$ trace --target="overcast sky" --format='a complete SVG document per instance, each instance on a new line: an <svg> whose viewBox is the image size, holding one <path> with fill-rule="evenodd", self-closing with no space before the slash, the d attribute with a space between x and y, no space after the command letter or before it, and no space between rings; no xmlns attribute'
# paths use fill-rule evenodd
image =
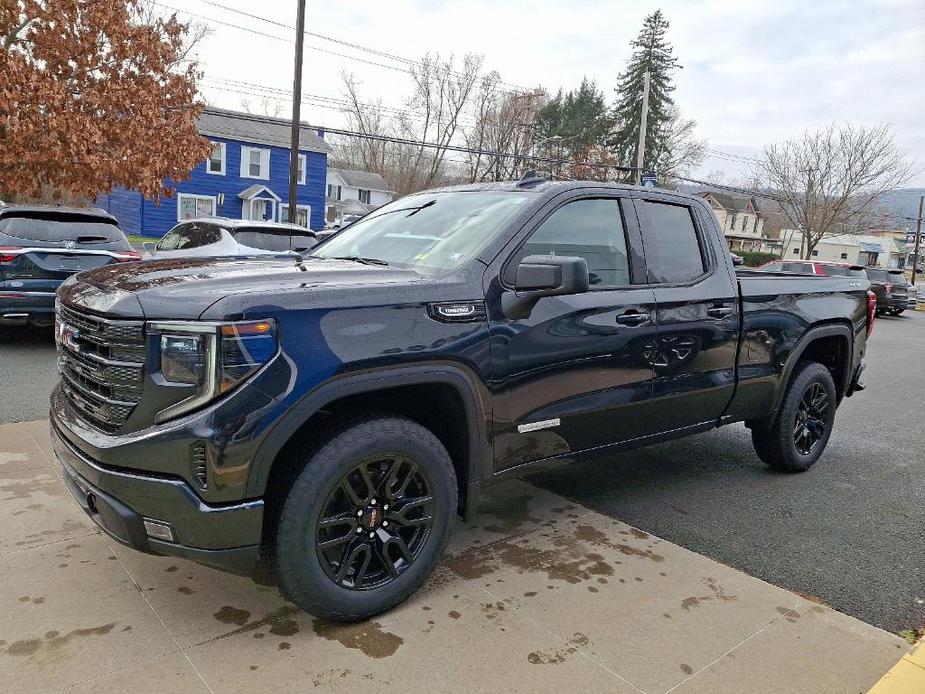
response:
<svg viewBox="0 0 925 694"><path fill-rule="evenodd" d="M308 3L306 30L415 60L429 52L460 57L468 52L483 54L486 68L497 70L506 83L526 87L541 85L552 92L576 87L584 76L596 81L609 100L646 14L660 7L671 24L668 36L684 69L676 72L674 98L684 115L698 121L698 133L716 151L753 157L764 144L797 136L806 128L843 120L870 125L891 122L898 142L921 169L912 184L925 187L925 0L684 0L659 2L519 0L396 0ZM292 31L208 4L207 0L162 0L205 17L284 38L279 40L212 22L213 32L199 47L206 99L215 105L238 109L247 98L253 111L262 111L261 98L232 91L256 89L219 81L232 80L274 89L292 90ZM343 97L341 72L353 72L368 97L401 109L412 88L408 73L314 50L310 46L401 68L400 62L310 37L306 44L303 91L314 96ZM294 25L296 0L214 0L218 3L288 25ZM302 119L335 127L344 123L337 109L305 106ZM697 174L720 169L733 179L741 172L742 164L712 156ZM289 102L280 104L286 116Z"/></svg>

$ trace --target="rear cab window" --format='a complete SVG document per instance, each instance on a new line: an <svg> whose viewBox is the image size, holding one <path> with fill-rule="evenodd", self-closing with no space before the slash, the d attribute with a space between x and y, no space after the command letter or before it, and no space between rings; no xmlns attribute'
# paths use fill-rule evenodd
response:
<svg viewBox="0 0 925 694"><path fill-rule="evenodd" d="M682 284L696 280L704 275L708 267L691 208L685 205L651 200L636 201L644 222L642 237L649 282L657 284Z"/></svg>

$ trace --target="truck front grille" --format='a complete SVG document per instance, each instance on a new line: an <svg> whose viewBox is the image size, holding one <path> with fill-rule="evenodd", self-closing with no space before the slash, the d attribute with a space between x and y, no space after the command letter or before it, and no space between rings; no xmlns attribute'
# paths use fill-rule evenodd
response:
<svg viewBox="0 0 925 694"><path fill-rule="evenodd" d="M63 390L70 403L86 421L104 431L114 432L124 423L141 397L143 388L145 348L143 321L111 320L93 316L59 305L57 312L58 369L62 377Z"/></svg>

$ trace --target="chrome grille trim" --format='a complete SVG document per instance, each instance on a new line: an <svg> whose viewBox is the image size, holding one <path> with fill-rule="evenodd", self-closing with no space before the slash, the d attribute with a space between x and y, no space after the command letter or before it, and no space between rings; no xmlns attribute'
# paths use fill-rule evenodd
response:
<svg viewBox="0 0 925 694"><path fill-rule="evenodd" d="M57 307L58 323L70 330L68 339L58 338L58 366L65 394L76 411L93 426L111 433L122 426L142 397L144 380L145 338L143 321L125 321L106 319L76 311L59 303Z"/></svg>

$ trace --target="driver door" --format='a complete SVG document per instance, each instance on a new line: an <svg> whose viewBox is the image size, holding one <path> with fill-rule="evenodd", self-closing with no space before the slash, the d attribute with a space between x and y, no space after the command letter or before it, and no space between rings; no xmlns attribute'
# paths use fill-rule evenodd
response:
<svg viewBox="0 0 925 694"><path fill-rule="evenodd" d="M593 197L584 196L550 203L508 258L487 292L495 421L495 471L499 471L544 459L564 457L652 433L650 412L654 372L646 350L656 334L656 309L653 289L634 286L645 282L637 221L630 198L613 195L613 191ZM587 260L590 291L573 294L539 298L526 318L505 316L500 295L512 291L518 261L529 255L579 256Z"/></svg>

